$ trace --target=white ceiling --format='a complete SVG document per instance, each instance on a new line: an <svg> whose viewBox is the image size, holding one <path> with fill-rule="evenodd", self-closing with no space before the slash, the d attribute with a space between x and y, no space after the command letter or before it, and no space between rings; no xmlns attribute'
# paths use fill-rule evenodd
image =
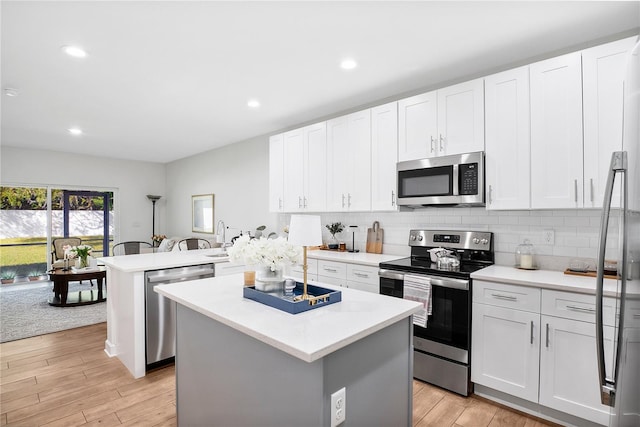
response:
<svg viewBox="0 0 640 427"><path fill-rule="evenodd" d="M71 152L165 163L228 144L292 127L361 106L369 105L441 83L481 75L551 52L564 51L640 27L640 1L503 2L401 2L397 1L353 2L90 1L2 1L1 6L1 85L19 90L16 97L1 96L1 144L8 146ZM89 51L86 59L66 57L60 46L77 44ZM338 68L343 57L353 57L360 65L350 72ZM257 98L262 106L254 111L246 105L249 98ZM78 137L66 132L75 125L86 133Z"/></svg>

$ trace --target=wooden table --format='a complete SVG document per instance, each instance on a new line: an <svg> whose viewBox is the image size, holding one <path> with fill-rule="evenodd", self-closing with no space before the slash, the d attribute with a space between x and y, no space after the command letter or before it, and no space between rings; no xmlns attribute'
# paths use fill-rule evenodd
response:
<svg viewBox="0 0 640 427"><path fill-rule="evenodd" d="M54 297L49 301L49 305L62 307L86 305L98 303L106 301L106 290L103 294L103 282L106 282L106 268L100 267L96 270L77 272L71 270L65 271L62 269L56 269L48 272L49 278L54 283ZM88 290L68 293L68 288L69 282L76 281L93 280L94 278L97 282L97 290Z"/></svg>

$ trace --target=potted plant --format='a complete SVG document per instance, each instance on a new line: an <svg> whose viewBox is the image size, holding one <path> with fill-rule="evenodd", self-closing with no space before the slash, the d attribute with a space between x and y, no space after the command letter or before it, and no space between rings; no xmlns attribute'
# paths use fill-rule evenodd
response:
<svg viewBox="0 0 640 427"><path fill-rule="evenodd" d="M17 274L13 271L5 271L0 275L1 279L1 283L4 284L9 284L13 283L16 275Z"/></svg>
<svg viewBox="0 0 640 427"><path fill-rule="evenodd" d="M334 222L336 223L327 224L326 227L329 231L332 236L332 240L331 241L328 245L329 249L338 249L339 245L339 244L335 236L335 234L342 232L344 229L344 225L340 222Z"/></svg>
<svg viewBox="0 0 640 427"><path fill-rule="evenodd" d="M28 277L29 281L36 281L40 280L42 274L40 271L36 270L29 272Z"/></svg>

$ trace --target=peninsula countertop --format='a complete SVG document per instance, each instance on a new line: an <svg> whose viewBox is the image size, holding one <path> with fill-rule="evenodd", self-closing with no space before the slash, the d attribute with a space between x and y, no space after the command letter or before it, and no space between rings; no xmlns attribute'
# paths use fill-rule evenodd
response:
<svg viewBox="0 0 640 427"><path fill-rule="evenodd" d="M293 315L243 297L243 274L236 274L227 276L156 286L154 290L164 296L208 317L306 362L313 362L348 345L412 315L420 309L421 304L412 301L344 288L320 284L324 287L341 290L342 294L342 301L334 304Z"/></svg>
<svg viewBox="0 0 640 427"><path fill-rule="evenodd" d="M193 265L229 262L229 257L225 255L221 256L220 250L216 249L200 249L198 250L163 252L105 257L98 258L100 262L109 267L125 272L138 272Z"/></svg>

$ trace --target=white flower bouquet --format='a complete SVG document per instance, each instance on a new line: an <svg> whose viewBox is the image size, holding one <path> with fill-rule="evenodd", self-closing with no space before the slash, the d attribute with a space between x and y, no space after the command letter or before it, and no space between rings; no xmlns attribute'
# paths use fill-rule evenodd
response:
<svg viewBox="0 0 640 427"><path fill-rule="evenodd" d="M72 259L80 257L81 258L85 258L90 255L91 255L92 251L92 247L88 245L84 245L72 246L65 245L63 248L65 252L65 257Z"/></svg>
<svg viewBox="0 0 640 427"><path fill-rule="evenodd" d="M299 263L301 262L301 248L290 244L285 238L281 237L274 239L263 238L257 239L252 239L247 235L240 236L233 246L227 249L231 261L242 261L246 264L267 267L272 271L281 270L284 266Z"/></svg>

